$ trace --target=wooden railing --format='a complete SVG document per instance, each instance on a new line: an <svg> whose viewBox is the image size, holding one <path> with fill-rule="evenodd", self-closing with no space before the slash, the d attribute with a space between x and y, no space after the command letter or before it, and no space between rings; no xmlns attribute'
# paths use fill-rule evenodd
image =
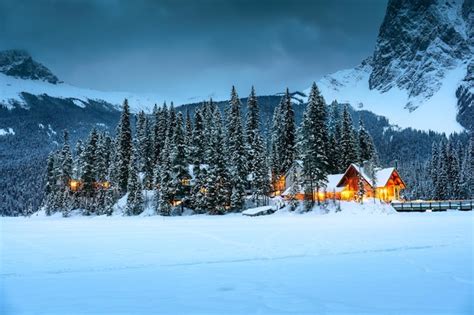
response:
<svg viewBox="0 0 474 315"><path fill-rule="evenodd" d="M399 212L414 212L437 211L455 210L466 211L470 211L474 209L474 200L444 200L439 201L418 201L396 202L392 202L391 204L394 209Z"/></svg>

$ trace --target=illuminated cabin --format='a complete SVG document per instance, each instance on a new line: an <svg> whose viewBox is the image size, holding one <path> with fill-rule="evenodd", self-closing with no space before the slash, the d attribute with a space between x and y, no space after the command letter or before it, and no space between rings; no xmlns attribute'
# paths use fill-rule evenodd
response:
<svg viewBox="0 0 474 315"><path fill-rule="evenodd" d="M75 192L81 191L83 188L83 182L79 180L75 179L70 179L69 182L69 187L70 191ZM101 189L105 190L109 189L111 185L109 181L100 181L98 182L94 182L93 185L94 189L98 189L97 190Z"/></svg>
<svg viewBox="0 0 474 315"><path fill-rule="evenodd" d="M316 190L312 192L314 200L336 199L350 201L357 200L358 196L359 180L361 178L364 185L364 198L374 198L374 190L372 186L370 178L366 173L363 167L359 167L352 163L343 174L334 174L328 175L326 185L320 188L318 194ZM401 199L400 192L407 187L395 168L391 167L392 168L376 169L375 175L376 179L375 198L388 202ZM293 194L295 199L302 200L306 197L301 184L301 175L302 165L298 160L285 176L285 187L284 191L281 195L287 199ZM299 187L292 187L296 184Z"/></svg>

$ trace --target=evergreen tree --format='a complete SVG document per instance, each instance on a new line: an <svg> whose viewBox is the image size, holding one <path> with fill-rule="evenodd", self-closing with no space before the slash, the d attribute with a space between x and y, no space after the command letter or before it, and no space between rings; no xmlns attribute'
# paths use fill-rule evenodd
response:
<svg viewBox="0 0 474 315"><path fill-rule="evenodd" d="M114 187L113 189L112 187L107 190L105 195L104 210L104 214L108 215L106 216L111 216L113 213L114 208L113 208L116 201L115 192Z"/></svg>
<svg viewBox="0 0 474 315"><path fill-rule="evenodd" d="M465 151L461 168L460 177L460 190L461 198L466 199L474 199L474 157L473 159L474 153L474 136L471 135L468 145Z"/></svg>
<svg viewBox="0 0 474 315"><path fill-rule="evenodd" d="M55 158L54 153L50 153L48 156L45 183L45 200L44 204L46 215L50 216L53 210L53 206L54 203L53 200L57 189L56 184L57 180L55 175Z"/></svg>
<svg viewBox="0 0 474 315"><path fill-rule="evenodd" d="M68 186L73 174L73 162L72 155L69 143L69 135L67 130L64 130L64 134L63 139L64 139L63 146L61 152L61 185L64 187L68 187Z"/></svg>
<svg viewBox="0 0 474 315"><path fill-rule="evenodd" d="M145 134L144 139L141 140L140 150L142 151L141 156L142 154L142 166L141 170L144 176L143 179L143 189L152 189L153 180L154 150L153 145L154 141L151 130L151 122L149 117L145 117Z"/></svg>
<svg viewBox="0 0 474 315"><path fill-rule="evenodd" d="M102 183L106 181L108 176L108 172L110 160L110 145L109 141L111 141L110 137L103 134L99 134L98 136L96 152L94 157L95 161L95 173L97 181Z"/></svg>
<svg viewBox="0 0 474 315"><path fill-rule="evenodd" d="M193 170L195 179L194 180L194 184L191 189L190 202L191 206L195 212L200 214L204 213L209 210L210 206L208 203L208 200L206 196L207 188L207 180L206 182L208 176L206 168L202 168L198 165L194 165Z"/></svg>
<svg viewBox="0 0 474 315"><path fill-rule="evenodd" d="M460 178L459 159L458 152L454 145L454 141L450 138L447 144L447 157L448 159L446 165L447 169L448 187L448 197L451 199L456 199L460 198L461 193L460 188Z"/></svg>
<svg viewBox="0 0 474 315"><path fill-rule="evenodd" d="M174 137L174 135L173 134L176 128L176 113L173 102L172 101L168 112L167 129L167 135L170 139L171 141Z"/></svg>
<svg viewBox="0 0 474 315"><path fill-rule="evenodd" d="M448 161L448 157L447 146L444 140L439 143L439 148L438 150L439 154L437 170L438 172L436 182L435 191L435 195L437 199L441 200L445 200L449 198L448 179L449 181L448 174L448 167L447 165Z"/></svg>
<svg viewBox="0 0 474 315"><path fill-rule="evenodd" d="M296 137L295 116L291 100L291 96L287 88L285 95L283 98L282 110L281 115L281 126L280 131L281 131L279 144L281 145L280 150L280 162L282 166L280 174L283 175L288 171L293 164L296 156L296 152L295 143Z"/></svg>
<svg viewBox="0 0 474 315"><path fill-rule="evenodd" d="M230 203L230 191L231 187L230 182L230 176L226 164L226 152L222 149L224 146L224 133L222 123L222 118L219 111L216 107L213 112L214 122L211 129L209 142L210 146L209 159L209 169L207 173L206 186L204 193L206 199L205 203L208 208L209 214L224 214Z"/></svg>
<svg viewBox="0 0 474 315"><path fill-rule="evenodd" d="M272 175L272 180L274 188L278 181L291 167L296 157L296 132L294 112L291 101L291 97L288 88L279 105L275 109L272 122L271 141L270 166Z"/></svg>
<svg viewBox="0 0 474 315"><path fill-rule="evenodd" d="M98 135L97 131L94 127L89 136L86 147L84 151L84 161L82 178L83 186L83 190L86 197L92 198L94 194L95 185L96 179L96 163L98 140Z"/></svg>
<svg viewBox="0 0 474 315"><path fill-rule="evenodd" d="M156 205L157 212L164 216L168 216L171 215L171 211L172 203L174 200L174 193L172 185L173 185L171 154L171 139L168 137L166 137L164 146L162 151L161 162L159 169L159 177L160 181L158 190L155 194L155 199L157 202L157 207Z"/></svg>
<svg viewBox="0 0 474 315"><path fill-rule="evenodd" d="M432 185L431 186L430 192L430 196L433 200L438 198L439 191L438 180L438 167L440 162L439 161L439 144L433 142L432 146L431 159L429 163L429 168L428 172L430 176Z"/></svg>
<svg viewBox="0 0 474 315"><path fill-rule="evenodd" d="M243 130L241 119L241 110L240 112L241 104L234 86L231 93L231 99L229 103L227 129L228 127L227 136L227 146L229 157L229 164L232 186L231 208L234 210L241 210L244 205L246 174L247 176L246 167L245 152Z"/></svg>
<svg viewBox="0 0 474 315"><path fill-rule="evenodd" d="M266 163L264 142L260 134L259 125L259 111L255 89L252 87L251 93L248 99L247 110L247 117L245 133L245 141L247 157L247 170L250 180L250 186L255 199L258 201L259 196L265 196L269 191L269 184L268 173Z"/></svg>
<svg viewBox="0 0 474 315"><path fill-rule="evenodd" d="M73 170L73 174L74 178L80 178L82 174L83 157L84 145L82 141L83 140L78 140L75 147L75 156Z"/></svg>
<svg viewBox="0 0 474 315"><path fill-rule="evenodd" d="M186 155L185 134L183 127L183 117L181 112L178 112L176 120L176 124L175 129L173 133L173 147L171 152L172 174L172 185L174 194L176 198L183 200L188 193L190 177L188 170L188 167Z"/></svg>
<svg viewBox="0 0 474 315"><path fill-rule="evenodd" d="M190 115L189 110L186 111L185 130L185 151L187 164L193 164L193 160L192 156L193 152L192 153L193 144L192 146L193 140L193 127Z"/></svg>
<svg viewBox="0 0 474 315"><path fill-rule="evenodd" d="M128 192L125 214L131 216L140 214L143 210L143 203L142 186L138 174L138 154L135 149L134 158L131 162L129 169L129 177L127 190Z"/></svg>
<svg viewBox="0 0 474 315"><path fill-rule="evenodd" d="M363 124L362 119L360 119L359 122L358 141L359 163L364 163L365 161L369 161L373 159L376 159L376 152L374 144L371 135L368 133Z"/></svg>
<svg viewBox="0 0 474 315"><path fill-rule="evenodd" d="M132 136L130 118L130 113L129 109L128 100L124 99L122 112L117 130L117 173L118 187L121 194L123 194L127 191L129 170L132 152Z"/></svg>
<svg viewBox="0 0 474 315"><path fill-rule="evenodd" d="M357 162L357 147L355 139L354 130L351 116L349 112L347 104L344 108L343 113L341 124L341 136L340 140L341 156L341 164L338 172L344 172L347 167L352 163Z"/></svg>
<svg viewBox="0 0 474 315"><path fill-rule="evenodd" d="M161 152L164 146L165 139L167 134L168 114L168 109L166 103L164 103L161 109L155 107L154 114L154 124L153 131L154 129L153 146L153 154L154 158L153 163L154 166L160 162Z"/></svg>
<svg viewBox="0 0 474 315"><path fill-rule="evenodd" d="M283 103L282 100L274 110L272 121L271 135L270 144L270 167L273 186L275 187L277 181L282 174L281 157L280 150L281 140L280 142L281 134L281 123L282 109Z"/></svg>
<svg viewBox="0 0 474 315"><path fill-rule="evenodd" d="M327 148L328 138L326 120L326 104L315 83L313 83L304 115L302 125L302 148L303 174L305 182L305 190L309 195L311 203L314 202L314 189L316 189L318 198L318 205L320 204L319 195L320 188L323 187L327 180L327 176L329 172L329 168L327 154Z"/></svg>
<svg viewBox="0 0 474 315"><path fill-rule="evenodd" d="M137 148L139 153L138 162L138 169L140 172L144 172L144 170L148 152L147 153L148 147L148 129L146 116L143 110L138 113L136 121L136 136Z"/></svg>
<svg viewBox="0 0 474 315"><path fill-rule="evenodd" d="M198 107L195 112L194 119L194 127L192 137L193 137L192 144L192 158L191 156L192 163L198 166L204 163L205 147L205 134L204 136L205 130L204 124L201 107Z"/></svg>

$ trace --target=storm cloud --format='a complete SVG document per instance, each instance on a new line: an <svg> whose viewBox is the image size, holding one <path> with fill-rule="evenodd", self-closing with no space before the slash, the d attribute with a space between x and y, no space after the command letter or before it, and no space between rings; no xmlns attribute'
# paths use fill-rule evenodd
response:
<svg viewBox="0 0 474 315"><path fill-rule="evenodd" d="M152 93L181 102L199 100L210 95L220 98L226 97L234 83L243 97L247 94L251 85L255 85L259 94L271 94L282 91L287 85L292 90L301 90L325 74L355 65L371 54L386 7L386 0L293 1L245 0L177 0L173 1L77 0L32 0L28 1L0 0L0 49L22 48L28 50L34 58L48 66L60 79L78 86L104 90L128 91L140 93Z"/></svg>

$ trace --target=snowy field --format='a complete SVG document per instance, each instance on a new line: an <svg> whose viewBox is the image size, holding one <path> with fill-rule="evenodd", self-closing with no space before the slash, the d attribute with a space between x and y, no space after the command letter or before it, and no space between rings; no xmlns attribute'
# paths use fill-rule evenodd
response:
<svg viewBox="0 0 474 315"><path fill-rule="evenodd" d="M59 217L0 218L0 314L81 314L232 313L253 314L302 313L441 314L474 314L473 251L473 212L450 211L443 213L433 213L356 215L339 213L326 215L277 213L271 216L245 217L240 215L177 217L77 217L64 219Z"/></svg>

